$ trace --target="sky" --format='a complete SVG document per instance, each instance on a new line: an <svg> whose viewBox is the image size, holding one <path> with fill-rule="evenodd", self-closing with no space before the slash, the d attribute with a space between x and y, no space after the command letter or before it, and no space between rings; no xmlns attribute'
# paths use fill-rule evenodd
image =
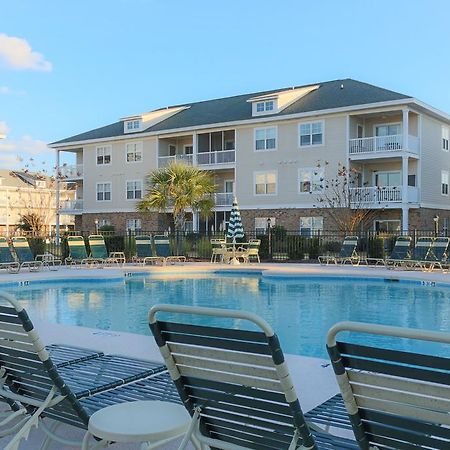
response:
<svg viewBox="0 0 450 450"><path fill-rule="evenodd" d="M446 0L335 1L269 0L82 0L72 1L50 0L0 0L0 134L6 133L6 139L0 140L0 168L22 168L29 165L36 170L52 169L55 159L54 152L47 147L48 143L114 122L122 117L170 105L344 78L353 78L412 96L450 114L450 2Z"/></svg>

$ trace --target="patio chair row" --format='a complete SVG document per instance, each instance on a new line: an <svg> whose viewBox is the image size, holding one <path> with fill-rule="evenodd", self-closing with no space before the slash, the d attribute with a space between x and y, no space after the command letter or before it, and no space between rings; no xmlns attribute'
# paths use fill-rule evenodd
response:
<svg viewBox="0 0 450 450"><path fill-rule="evenodd" d="M33 426L40 426L49 437L67 445L66 439L55 435L54 430L46 425L45 417L86 429L91 415L103 407L129 401L149 399L182 402L192 417L191 425L179 448L184 449L192 435L204 446L226 450L381 449L404 449L421 448L441 450L450 448L450 361L448 350L450 334L347 322L335 325L328 334L327 347L342 395L333 398L304 415L278 339L271 327L260 317L247 312L173 305L156 305L149 312L149 325L169 371L160 364L80 350L78 360L74 348L59 348L59 357L46 350L24 309L9 294L0 294L1 299L9 305L0 307L1 330L0 335L0 397L11 406L10 423L20 419L14 427L8 423L10 432L16 434L4 450L15 450ZM412 349L420 341L440 345L443 356L429 355L395 349L393 342L402 339ZM321 425L353 430L356 440L336 436L324 431ZM372 337L369 345L354 341L348 331ZM205 325L205 315L228 323L223 327Z"/></svg>
<svg viewBox="0 0 450 450"><path fill-rule="evenodd" d="M44 263L44 260L36 260L33 255L29 246L28 240L24 237L13 237L11 240L11 247L7 238L0 236L0 269L4 269L11 273L18 273L23 268L27 268L31 271L37 271L41 269ZM57 260L52 263L56 267L57 262L61 263L61 261Z"/></svg>
<svg viewBox="0 0 450 450"><path fill-rule="evenodd" d="M259 239L251 239L246 243L240 243L233 247L233 245L226 242L226 239L211 239L212 252L211 255L211 263L221 262L228 263L234 258L241 260L245 263L256 262L260 263L259 251L261 240Z"/></svg>
<svg viewBox="0 0 450 450"><path fill-rule="evenodd" d="M182 255L173 255L171 249L169 237L163 235L147 236L135 236L136 254L132 259L133 262L144 265L149 264L160 264L164 265L168 263L182 262L186 262L186 257Z"/></svg>

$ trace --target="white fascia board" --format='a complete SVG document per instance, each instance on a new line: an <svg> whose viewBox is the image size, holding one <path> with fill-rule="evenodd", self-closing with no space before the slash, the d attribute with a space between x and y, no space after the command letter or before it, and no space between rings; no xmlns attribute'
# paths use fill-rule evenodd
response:
<svg viewBox="0 0 450 450"><path fill-rule="evenodd" d="M412 103L428 112L432 115L436 117L449 123L450 123L450 115L444 112L425 103L414 98Z"/></svg>
<svg viewBox="0 0 450 450"><path fill-rule="evenodd" d="M416 99L412 98L366 104L347 106L349 107L333 108L299 113L280 116L279 115L271 116L265 116L236 121L214 123L196 126L163 130L134 134L133 137L142 137L161 136L169 134L178 134L188 132L192 133L193 131L207 129L230 127L242 125L248 125L271 122L292 120L331 114L338 114L369 109L380 108L403 105L416 104ZM123 135L103 138L49 145L48 146L55 149L76 147L81 145L102 142L124 140L130 139L130 135Z"/></svg>

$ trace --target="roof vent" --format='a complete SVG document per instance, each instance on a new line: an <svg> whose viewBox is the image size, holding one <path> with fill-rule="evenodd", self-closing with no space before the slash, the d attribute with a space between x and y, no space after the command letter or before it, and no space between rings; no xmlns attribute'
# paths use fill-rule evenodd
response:
<svg viewBox="0 0 450 450"><path fill-rule="evenodd" d="M340 89L344 89L344 84L341 84L340 87Z"/></svg>

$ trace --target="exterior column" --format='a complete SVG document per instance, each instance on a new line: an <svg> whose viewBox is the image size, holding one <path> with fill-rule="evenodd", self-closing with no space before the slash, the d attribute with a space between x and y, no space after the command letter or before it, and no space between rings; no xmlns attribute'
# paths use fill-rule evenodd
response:
<svg viewBox="0 0 450 450"><path fill-rule="evenodd" d="M192 164L193 166L197 166L197 157L198 153L197 144L197 133L198 132L194 131L192 137L192 143L193 151L192 160Z"/></svg>
<svg viewBox="0 0 450 450"><path fill-rule="evenodd" d="M55 238L57 247L60 243L60 152L58 149L56 152L56 185L55 200L56 226L55 230L56 234Z"/></svg>
<svg viewBox="0 0 450 450"><path fill-rule="evenodd" d="M193 219L193 232L198 232L199 226L199 214L198 212L194 212L192 213Z"/></svg>
<svg viewBox="0 0 450 450"><path fill-rule="evenodd" d="M408 213L409 209L408 200L408 163L409 159L408 156L402 156L402 230L407 232L409 227L408 218Z"/></svg>
<svg viewBox="0 0 450 450"><path fill-rule="evenodd" d="M403 150L409 149L408 148L409 127L409 110L406 108L402 110L403 119L402 122L403 123L402 130L402 137L403 135L402 146Z"/></svg>
<svg viewBox="0 0 450 450"><path fill-rule="evenodd" d="M6 236L9 237L9 211L10 213L9 206L9 201L10 193L9 189L6 189Z"/></svg>

